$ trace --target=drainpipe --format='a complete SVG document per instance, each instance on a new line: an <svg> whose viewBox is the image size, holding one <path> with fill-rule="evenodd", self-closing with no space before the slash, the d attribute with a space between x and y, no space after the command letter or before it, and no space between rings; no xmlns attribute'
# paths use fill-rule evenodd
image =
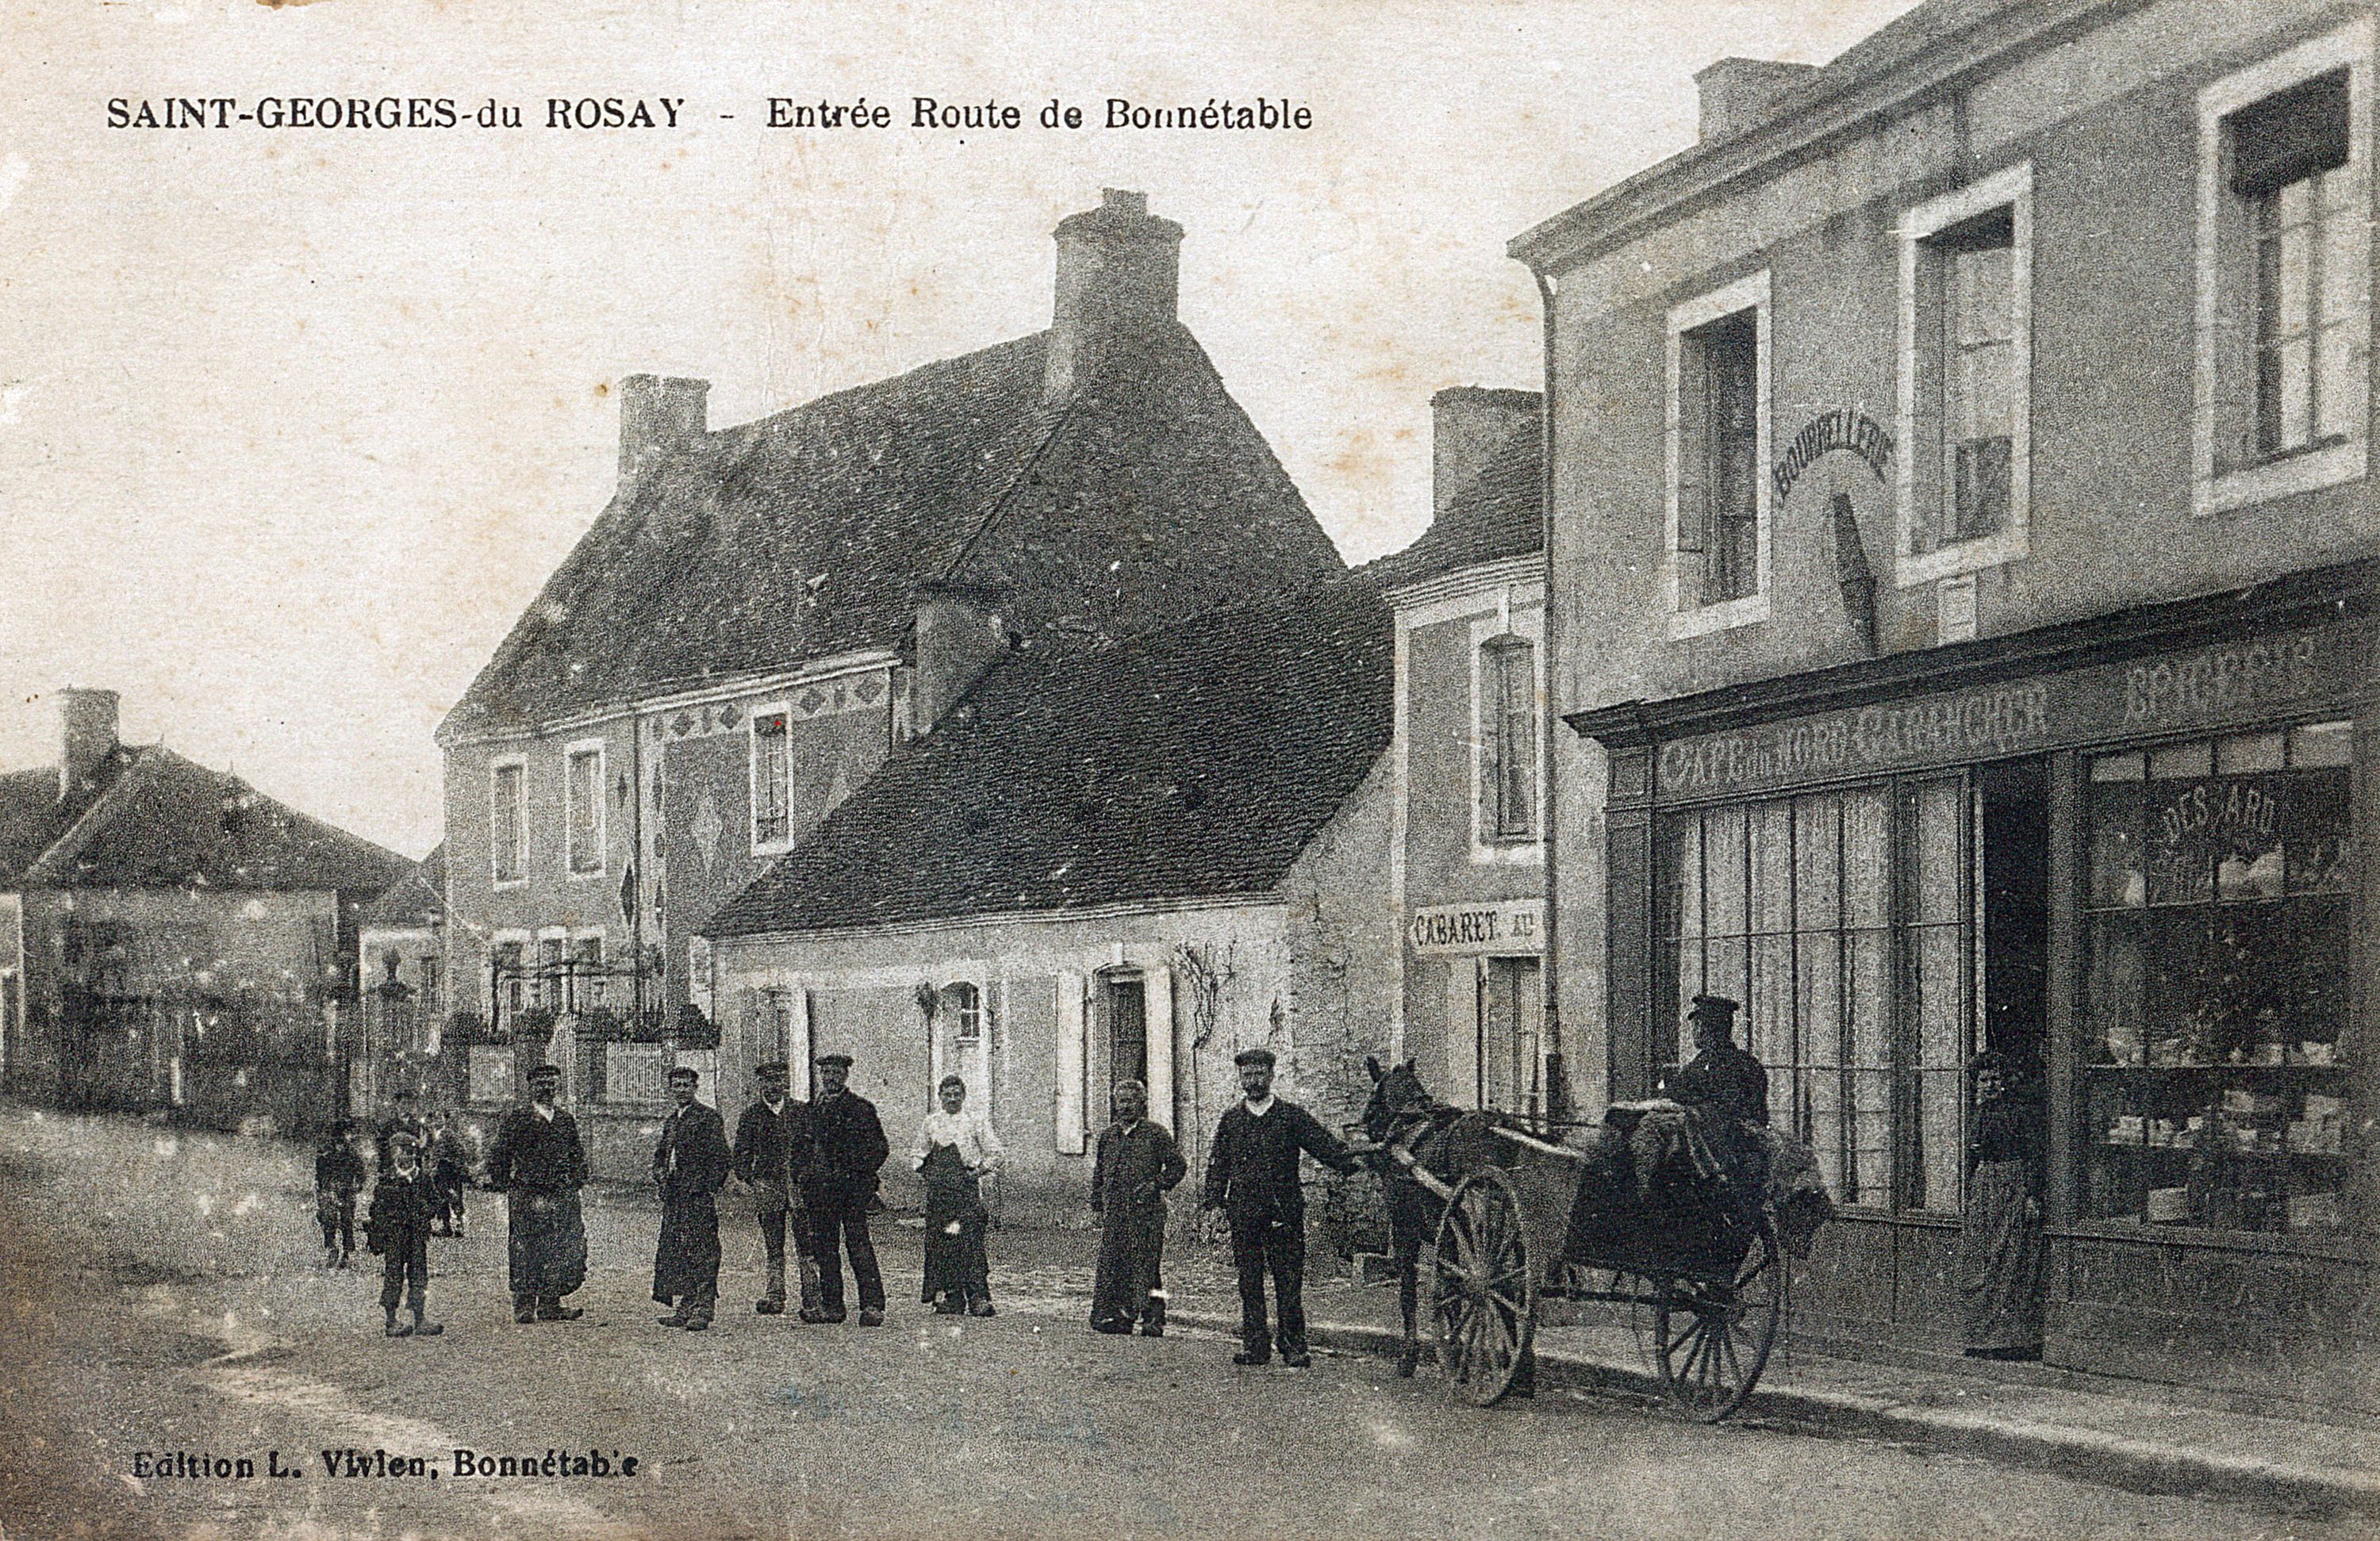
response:
<svg viewBox="0 0 2380 1541"><path fill-rule="evenodd" d="M1542 870L1544 877L1543 958L1543 1018L1546 1038L1547 1117L1559 1121L1570 1116L1571 1100L1561 1038L1559 1001L1557 811L1552 711L1540 712L1541 771L1540 781ZM1541 544L1545 576L1544 637L1548 710L1559 677L1560 608L1553 579L1556 348L1556 285L1549 275L1533 266L1532 274L1540 297L1543 320L1540 487L1542 528Z"/></svg>

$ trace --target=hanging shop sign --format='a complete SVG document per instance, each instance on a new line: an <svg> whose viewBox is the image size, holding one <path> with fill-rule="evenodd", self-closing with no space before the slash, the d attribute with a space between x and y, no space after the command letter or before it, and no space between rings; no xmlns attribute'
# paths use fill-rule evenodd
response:
<svg viewBox="0 0 2380 1541"><path fill-rule="evenodd" d="M1408 939L1415 953L1427 955L1474 955L1492 953L1534 953L1543 951L1543 902L1539 898L1427 906L1415 910L1408 926Z"/></svg>
<svg viewBox="0 0 2380 1541"><path fill-rule="evenodd" d="M1655 795L1666 799L1753 792L1813 781L1943 766L2110 742L2120 738L2248 721L2298 706L2344 698L2367 687L2372 633L2364 626L2338 625L2217 646L2134 662L2105 665L1821 713L1785 722L1670 741L1658 751Z"/></svg>

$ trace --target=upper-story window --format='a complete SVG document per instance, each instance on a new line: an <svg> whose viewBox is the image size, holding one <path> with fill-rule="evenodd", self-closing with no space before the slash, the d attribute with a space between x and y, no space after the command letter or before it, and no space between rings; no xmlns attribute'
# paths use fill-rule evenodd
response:
<svg viewBox="0 0 2380 1541"><path fill-rule="evenodd" d="M492 880L499 884L523 880L527 863L527 829L524 807L525 766L516 760L495 764L492 770L491 846Z"/></svg>
<svg viewBox="0 0 2380 1541"><path fill-rule="evenodd" d="M2210 86L2201 93L2200 267L2196 479L2198 509L2210 512L2357 479L2365 474L2369 401L2371 214L2369 161L2372 23L2364 21L2301 45Z"/></svg>
<svg viewBox="0 0 2380 1541"><path fill-rule="evenodd" d="M1899 466L1900 582L1912 583L2003 562L2025 555L2029 540L2032 208L2030 166L2021 164L1909 211L1901 224Z"/></svg>
<svg viewBox="0 0 2380 1541"><path fill-rule="evenodd" d="M790 749L787 712L781 710L756 712L751 719L751 781L754 846L762 847L785 844L790 836Z"/></svg>
<svg viewBox="0 0 2380 1541"><path fill-rule="evenodd" d="M1537 733L1536 649L1528 638L1508 634L1491 637L1481 647L1478 666L1480 832L1484 838L1507 841L1534 839L1536 833Z"/></svg>
<svg viewBox="0 0 2380 1541"><path fill-rule="evenodd" d="M1767 619L1769 557L1768 413L1769 380L1768 274L1764 272L1674 309L1669 313L1667 473L1672 636L1683 636Z"/></svg>
<svg viewBox="0 0 2380 1541"><path fill-rule="evenodd" d="M565 807L568 868L573 875L599 874L604 869L603 748L600 743L570 746L566 755Z"/></svg>

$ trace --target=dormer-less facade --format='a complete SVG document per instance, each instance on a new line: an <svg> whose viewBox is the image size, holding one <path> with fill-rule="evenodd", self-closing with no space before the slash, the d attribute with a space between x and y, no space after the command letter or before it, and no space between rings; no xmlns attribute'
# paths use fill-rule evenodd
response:
<svg viewBox="0 0 2380 1541"><path fill-rule="evenodd" d="M2047 1242L2046 1356L2054 1362L2312 1396L2366 1397L2367 1285L2380 1202L2372 1142L2373 850L2374 507L2371 474L2375 18L2371 6L2189 0L1934 0L1820 69L1725 61L1704 73L1704 141L1518 237L1512 249L1545 280L1554 371L1550 579L1557 746L1557 928L1563 1036L1589 1102L1646 1094L1680 1056L1680 1012L1700 991L1732 996L1770 1078L1772 1120L1807 1136L1843 1209L1796 1300L1807 1322L1841 1336L1955 1343L1972 1054L1999 1050L2040 1088Z"/></svg>

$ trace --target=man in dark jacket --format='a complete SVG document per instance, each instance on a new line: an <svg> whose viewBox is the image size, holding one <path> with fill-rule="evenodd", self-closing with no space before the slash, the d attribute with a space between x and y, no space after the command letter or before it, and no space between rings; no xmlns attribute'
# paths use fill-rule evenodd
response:
<svg viewBox="0 0 2380 1541"><path fill-rule="evenodd" d="M507 1192L509 1218L509 1274L516 1322L577 1319L584 1311L560 1303L585 1282L587 1244L578 1193L589 1175L583 1147L571 1114L555 1104L561 1074L558 1066L541 1064L530 1070L531 1102L508 1112L500 1126L489 1156L489 1183Z"/></svg>
<svg viewBox="0 0 2380 1541"><path fill-rule="evenodd" d="M1111 1096L1115 1120L1098 1138L1089 1204L1103 1224L1089 1324L1095 1332L1129 1334L1136 1322L1143 1336L1162 1337L1166 1307L1160 1274L1168 1207L1163 1195L1180 1183L1187 1170L1170 1131L1147 1120L1147 1093L1137 1080L1119 1082Z"/></svg>
<svg viewBox="0 0 2380 1541"><path fill-rule="evenodd" d="M1670 1089L1672 1099L1738 1125L1765 1126L1769 1119L1767 1075L1758 1060L1733 1041L1733 1023L1740 1004L1732 999L1705 994L1694 997L1688 1016L1695 1036L1696 1054L1680 1069Z"/></svg>
<svg viewBox="0 0 2380 1541"><path fill-rule="evenodd" d="M783 1062L771 1062L753 1067L760 1096L739 1116L734 1148L735 1176L751 1190L766 1257L766 1285L754 1311L763 1315L783 1315L786 1305L785 1256L789 1228L793 1238L800 1283L800 1307L805 1320L816 1320L820 1310L820 1276L809 1223L799 1192L798 1175L810 1156L810 1105L788 1098L789 1065Z"/></svg>
<svg viewBox="0 0 2380 1541"><path fill-rule="evenodd" d="M818 1313L804 1312L804 1319L837 1323L845 1319L842 1256L847 1251L858 1296L860 1326L880 1326L884 1319L885 1292L868 1227L868 1205L876 1193L879 1171L890 1153L874 1104L847 1089L851 1056L832 1052L816 1058L820 1095L811 1106L811 1155L799 1175L805 1206L809 1214L820 1278L821 1304Z"/></svg>
<svg viewBox="0 0 2380 1541"><path fill-rule="evenodd" d="M1302 1298L1305 1204L1298 1173L1301 1150L1345 1175L1359 1170L1356 1157L1303 1108L1271 1094L1275 1057L1269 1050L1253 1047L1235 1055L1245 1099L1224 1114L1210 1151L1201 1206L1223 1210L1229 1220L1241 1297L1243 1347L1232 1362L1252 1366L1268 1363L1274 1341L1267 1322L1265 1274L1270 1271L1279 1316L1279 1346L1286 1365L1309 1366Z"/></svg>
<svg viewBox="0 0 2380 1541"><path fill-rule="evenodd" d="M698 1072L681 1065L669 1071L667 1082L675 1108L665 1122L652 1160L652 1172L661 1193L662 1210L654 1269L653 1299L674 1307L673 1315L658 1318L662 1324L699 1332L710 1329L715 1310L721 1251L714 1195L729 1174L732 1159L719 1111L697 1100Z"/></svg>
<svg viewBox="0 0 2380 1541"><path fill-rule="evenodd" d="M430 1133L426 1123L418 1112L418 1094L410 1088L400 1087L394 1093L392 1111L379 1122L375 1129L375 1175L385 1175L392 1168L392 1142L399 1134L408 1136L426 1148Z"/></svg>

